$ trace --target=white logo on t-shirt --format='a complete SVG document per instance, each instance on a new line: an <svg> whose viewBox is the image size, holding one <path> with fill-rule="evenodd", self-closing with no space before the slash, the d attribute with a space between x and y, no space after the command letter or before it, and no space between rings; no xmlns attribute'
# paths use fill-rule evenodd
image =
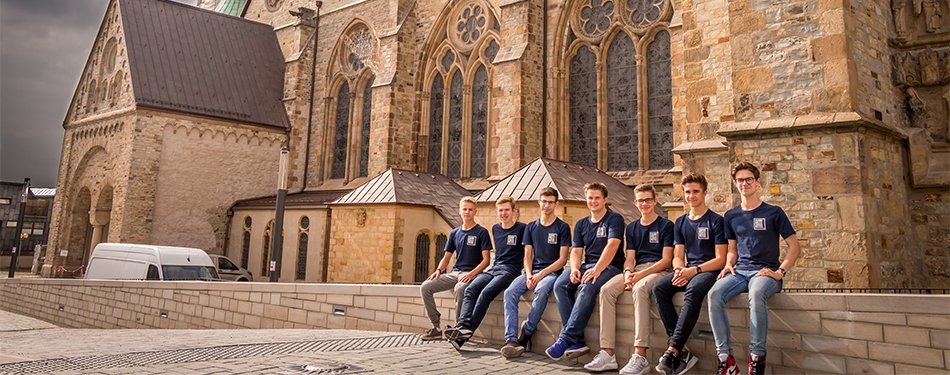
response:
<svg viewBox="0 0 950 375"><path fill-rule="evenodd" d="M597 238L602 238L607 236L607 228L602 226L601 226L597 228L596 235Z"/></svg>
<svg viewBox="0 0 950 375"><path fill-rule="evenodd" d="M653 232L649 232L649 239L650 243L659 243L659 233L656 231L651 231Z"/></svg>
<svg viewBox="0 0 950 375"><path fill-rule="evenodd" d="M550 244L558 244L558 234L556 233L548 233L547 243Z"/></svg>
<svg viewBox="0 0 950 375"><path fill-rule="evenodd" d="M753 218L753 229L759 231L766 230L766 219L764 218Z"/></svg>
<svg viewBox="0 0 950 375"><path fill-rule="evenodd" d="M708 240L709 238L709 228L707 227L699 227L698 230L698 239L701 240Z"/></svg>
<svg viewBox="0 0 950 375"><path fill-rule="evenodd" d="M517 245L517 235L508 235L507 238L507 245Z"/></svg>
<svg viewBox="0 0 950 375"><path fill-rule="evenodd" d="M466 237L466 244L469 246L475 246L477 242L477 236L471 235Z"/></svg>

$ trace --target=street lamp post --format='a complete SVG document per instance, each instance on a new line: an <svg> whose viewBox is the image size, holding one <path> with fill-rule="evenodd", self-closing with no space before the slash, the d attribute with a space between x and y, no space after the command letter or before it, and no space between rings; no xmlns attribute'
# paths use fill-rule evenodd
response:
<svg viewBox="0 0 950 375"><path fill-rule="evenodd" d="M287 191L287 182L289 155L289 151L287 147L282 147L280 153L278 176L278 187L276 201L274 229L272 237L272 254L270 264L270 282L278 282L281 267L282 250L283 238L283 228L284 208Z"/></svg>
<svg viewBox="0 0 950 375"><path fill-rule="evenodd" d="M25 188L21 199L21 203L18 215L17 226L17 245L13 250L11 257L9 272L8 274L8 278L14 278L18 259L18 254L21 250L24 235L22 232L24 216L25 216L25 209L29 196L30 182L30 178L25 178L24 181Z"/></svg>

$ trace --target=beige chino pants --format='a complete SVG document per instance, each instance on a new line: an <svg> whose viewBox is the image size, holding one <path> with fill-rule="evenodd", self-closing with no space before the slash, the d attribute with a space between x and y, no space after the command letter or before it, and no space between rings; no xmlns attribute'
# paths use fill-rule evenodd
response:
<svg viewBox="0 0 950 375"><path fill-rule="evenodd" d="M633 299L635 324L634 339L634 346L643 347L648 347L648 337L650 330L650 311L652 300L651 296L653 287L659 279L668 274L668 271L662 271L647 276L639 280L633 287L631 293ZM624 275L622 274L614 277L603 286L600 293L600 348L616 348L616 322L617 318L616 305L619 298L625 292ZM638 264L633 271L639 272L652 266L655 262Z"/></svg>

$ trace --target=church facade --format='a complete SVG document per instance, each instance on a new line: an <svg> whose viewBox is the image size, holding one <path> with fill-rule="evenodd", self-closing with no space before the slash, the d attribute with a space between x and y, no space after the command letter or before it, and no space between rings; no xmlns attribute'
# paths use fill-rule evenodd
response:
<svg viewBox="0 0 950 375"><path fill-rule="evenodd" d="M46 272L53 275L57 266L80 266L98 241L140 242L199 247L238 259L256 275L267 272L273 213L266 208L276 186L279 147L291 149L289 218L285 220L281 281L411 282L433 265L440 237L451 225L445 196L503 190L502 183L535 162L591 169L626 186L653 183L671 216L683 211L677 182L684 173L704 173L710 181L709 207L721 213L739 202L729 177L729 166L742 159L762 166L765 200L784 207L802 239L803 255L787 286L846 288L950 287L950 2L931 0L875 0L852 3L833 0L639 0L333 0L321 2L290 0L202 0L197 8L161 0L112 0L68 113ZM424 185L407 181L427 178L442 192L429 202L398 194ZM535 216L533 202L522 202L522 221ZM381 271L366 278L352 274L369 264ZM394 196L372 191L368 186L393 187ZM619 191L611 199L630 199L629 192ZM366 252L360 241L372 243L377 252ZM572 180L566 177L550 185L565 186ZM484 205L479 217L491 218ZM383 266L365 260L383 258Z"/></svg>

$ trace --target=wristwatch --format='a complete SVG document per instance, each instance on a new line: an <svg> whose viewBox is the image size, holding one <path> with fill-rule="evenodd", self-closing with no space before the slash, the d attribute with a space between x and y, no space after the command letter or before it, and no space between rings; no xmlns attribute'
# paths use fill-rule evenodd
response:
<svg viewBox="0 0 950 375"><path fill-rule="evenodd" d="M699 265L695 266L695 267L697 271L697 275L698 274L703 272L701 267L702 266Z"/></svg>
<svg viewBox="0 0 950 375"><path fill-rule="evenodd" d="M624 273L629 272L633 272L633 270L629 268L625 268L623 271Z"/></svg>
<svg viewBox="0 0 950 375"><path fill-rule="evenodd" d="M783 268L778 268L778 272L780 272L783 276L786 275L787 272L788 271Z"/></svg>

